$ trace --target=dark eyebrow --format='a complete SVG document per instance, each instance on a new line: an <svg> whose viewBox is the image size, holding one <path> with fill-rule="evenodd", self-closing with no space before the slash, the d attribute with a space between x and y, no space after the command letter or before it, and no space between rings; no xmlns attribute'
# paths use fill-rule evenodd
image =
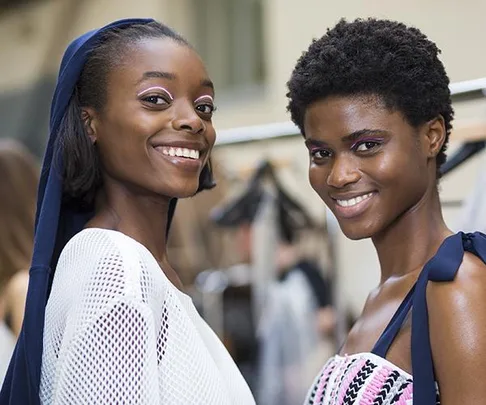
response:
<svg viewBox="0 0 486 405"><path fill-rule="evenodd" d="M322 147L328 144L324 143L326 142L310 139L306 139L305 142L306 147L309 148L314 146L315 147Z"/></svg>
<svg viewBox="0 0 486 405"><path fill-rule="evenodd" d="M388 131L380 129L363 129L356 131L344 136L340 139L344 142L352 142L357 140L364 136L380 136L387 135L391 134Z"/></svg>
<svg viewBox="0 0 486 405"><path fill-rule="evenodd" d="M212 81L208 79L204 79L202 80L201 81L201 86L210 88L211 89L214 91L214 85Z"/></svg>
<svg viewBox="0 0 486 405"><path fill-rule="evenodd" d="M173 80L177 77L172 73L165 72L161 71L148 71L143 73L142 77L138 82L137 84L151 78L161 78L166 79Z"/></svg>
<svg viewBox="0 0 486 405"><path fill-rule="evenodd" d="M380 129L362 129L357 131L356 131L342 137L341 141L346 143L350 143L359 139L365 136L385 136L390 134L389 131L384 130ZM327 143L323 141L311 139L306 139L305 144L308 148L313 146L318 147L322 147L327 146Z"/></svg>
<svg viewBox="0 0 486 405"><path fill-rule="evenodd" d="M176 75L172 73L161 71L148 71L143 73L142 78L136 83L138 84L142 82L151 78L161 78L170 80L174 80L176 79ZM210 88L214 93L214 85L212 81L208 79L204 79L202 80L201 81L201 86L204 87Z"/></svg>

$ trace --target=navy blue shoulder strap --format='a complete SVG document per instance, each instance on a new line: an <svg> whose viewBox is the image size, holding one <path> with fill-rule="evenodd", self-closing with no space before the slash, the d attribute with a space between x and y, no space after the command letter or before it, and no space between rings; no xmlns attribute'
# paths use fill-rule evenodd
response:
<svg viewBox="0 0 486 405"><path fill-rule="evenodd" d="M406 317L410 311L413 301L413 296L415 289L415 284L410 290L405 298L402 302L389 323L380 337L373 348L371 352L383 358L386 358L386 355L390 347L401 328L404 322Z"/></svg>
<svg viewBox="0 0 486 405"><path fill-rule="evenodd" d="M436 388L429 332L427 304L426 299L426 289L428 281L449 281L453 280L462 262L465 250L474 254L486 262L486 235L478 232L467 234L460 232L447 238L443 243L434 257L426 264L417 281L412 304L412 336L411 340L412 368L414 383L413 403L423 405L436 404Z"/></svg>

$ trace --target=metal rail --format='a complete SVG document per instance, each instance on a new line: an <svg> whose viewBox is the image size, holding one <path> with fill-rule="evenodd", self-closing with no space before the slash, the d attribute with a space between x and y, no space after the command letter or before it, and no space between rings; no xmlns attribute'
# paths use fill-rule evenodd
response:
<svg viewBox="0 0 486 405"><path fill-rule="evenodd" d="M218 135L216 145L225 145L256 141L291 136L295 136L300 133L299 129L290 121L234 128L218 131ZM482 96L486 96L486 77L473 80L458 82L450 84L451 95L463 98L471 94L480 92Z"/></svg>

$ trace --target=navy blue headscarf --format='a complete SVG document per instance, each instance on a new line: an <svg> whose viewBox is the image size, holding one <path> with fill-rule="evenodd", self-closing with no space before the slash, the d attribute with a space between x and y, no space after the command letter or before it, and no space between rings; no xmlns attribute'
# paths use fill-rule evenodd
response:
<svg viewBox="0 0 486 405"><path fill-rule="evenodd" d="M126 19L116 21L97 30L91 31L74 40L68 47L63 57L51 108L50 119L50 134L44 159L38 194L34 248L23 325L0 395L0 405L15 405L40 404L39 393L43 340L45 310L55 267L59 253L70 238L81 230L94 213L90 212L75 212L62 205L62 160L60 151L56 150L57 146L56 138L61 121L65 113L89 53L97 43L102 33L106 30L136 24L144 24L154 21L150 19ZM168 227L169 227L177 200L173 199L170 205Z"/></svg>

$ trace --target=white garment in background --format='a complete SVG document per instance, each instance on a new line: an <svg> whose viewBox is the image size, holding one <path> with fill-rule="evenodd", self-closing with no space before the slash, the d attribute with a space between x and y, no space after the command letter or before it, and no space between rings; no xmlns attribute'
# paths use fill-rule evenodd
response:
<svg viewBox="0 0 486 405"><path fill-rule="evenodd" d="M268 291L268 295L260 326L259 335L260 347L258 401L258 405L301 405L304 401L309 387L322 364L319 364L328 354L320 339L317 327L317 302L306 276L299 269L293 269L283 281L272 283Z"/></svg>
<svg viewBox="0 0 486 405"><path fill-rule="evenodd" d="M50 405L87 404L115 404L226 405L255 405L254 400L248 387L232 359L221 342L197 312L190 298L171 284L150 252L142 245L120 232L98 229L86 229L77 234L64 248L57 267L49 300L46 309L43 358L41 380L41 403Z"/></svg>
<svg viewBox="0 0 486 405"><path fill-rule="evenodd" d="M470 195L466 197L465 201L455 225L455 231L473 232L478 231L486 233L486 158L483 158L483 162L482 162L478 177L474 183L474 187Z"/></svg>
<svg viewBox="0 0 486 405"><path fill-rule="evenodd" d="M15 346L15 339L14 335L4 322L0 320L0 387L1 387L6 374L13 351Z"/></svg>

